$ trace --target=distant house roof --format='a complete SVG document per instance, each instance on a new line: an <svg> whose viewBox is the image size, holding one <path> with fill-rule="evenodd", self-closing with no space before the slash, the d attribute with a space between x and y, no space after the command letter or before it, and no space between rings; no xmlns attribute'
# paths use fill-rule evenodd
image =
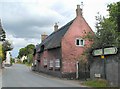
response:
<svg viewBox="0 0 120 89"><path fill-rule="evenodd" d="M43 41L39 46L40 48L43 44L44 45L44 49L51 49L56 48L61 46L61 42L62 38L66 32L69 28L71 24L72 24L74 20L71 21L67 23L67 24L62 27L57 31L54 32L50 35L44 40Z"/></svg>

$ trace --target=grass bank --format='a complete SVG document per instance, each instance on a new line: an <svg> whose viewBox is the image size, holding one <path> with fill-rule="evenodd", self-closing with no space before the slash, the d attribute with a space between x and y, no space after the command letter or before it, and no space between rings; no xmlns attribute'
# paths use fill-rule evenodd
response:
<svg viewBox="0 0 120 89"><path fill-rule="evenodd" d="M84 85L92 87L108 87L108 82L106 80L100 79L96 79L94 80L90 80L83 82L83 86Z"/></svg>

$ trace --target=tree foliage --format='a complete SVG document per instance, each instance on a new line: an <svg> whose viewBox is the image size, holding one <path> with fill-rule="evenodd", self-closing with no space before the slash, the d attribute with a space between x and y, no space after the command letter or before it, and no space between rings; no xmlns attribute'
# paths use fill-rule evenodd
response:
<svg viewBox="0 0 120 89"><path fill-rule="evenodd" d="M33 44L30 44L26 46L27 47L22 48L19 50L19 54L18 57L21 58L24 56L27 56L27 60L23 61L24 62L30 64L32 63L33 55L35 47Z"/></svg>
<svg viewBox="0 0 120 89"><path fill-rule="evenodd" d="M13 49L13 45L12 44L9 40L5 40L3 43L3 47L4 49L2 50L7 51L8 51Z"/></svg>
<svg viewBox="0 0 120 89"><path fill-rule="evenodd" d="M97 32L96 32L94 41L93 48L94 48L98 47L97 48L109 46L115 46L119 47L120 45L120 30L119 32L120 28L120 2L116 2L118 3L113 3L108 5L108 7L109 17L106 18L101 16L98 12L98 15L96 17L96 26Z"/></svg>
<svg viewBox="0 0 120 89"><path fill-rule="evenodd" d="M30 44L25 47L20 49L19 52L18 57L21 58L23 57L21 56L28 56L29 54L33 54L35 46L32 44Z"/></svg>
<svg viewBox="0 0 120 89"><path fill-rule="evenodd" d="M87 58L89 63L92 63L93 61L92 51L96 49L97 48L102 48L111 46L115 46L119 48L120 48L120 2L115 2L117 3L112 3L107 6L108 7L107 11L109 12L109 15L106 17L101 16L99 13L97 14L96 19L96 31L94 36L90 34L86 34L88 35L86 37L92 41L93 41L93 44L91 48L87 49L84 53L84 54Z"/></svg>
<svg viewBox="0 0 120 89"><path fill-rule="evenodd" d="M27 54L26 48L22 48L19 50L19 54L18 57L21 58L23 57L21 56L26 56Z"/></svg>
<svg viewBox="0 0 120 89"><path fill-rule="evenodd" d="M0 33L0 41L5 41L6 36L5 32L1 27L0 30L1 28Z"/></svg>

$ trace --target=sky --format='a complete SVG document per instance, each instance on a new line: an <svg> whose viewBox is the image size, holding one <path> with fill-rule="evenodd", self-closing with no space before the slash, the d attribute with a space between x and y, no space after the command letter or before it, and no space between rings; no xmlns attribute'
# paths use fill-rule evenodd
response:
<svg viewBox="0 0 120 89"><path fill-rule="evenodd" d="M120 0L0 0L0 18L2 22L3 29L5 30L7 37L6 39L10 40L13 44L14 48L11 53L12 53L13 58L14 57L18 56L19 49L29 44L33 44L35 45L40 43L41 41L41 34L45 33L49 35L54 31L53 25L58 22L59 28L66 24L66 23L70 21L76 17L76 11L75 11L78 4L81 5L81 1L84 4L80 7L83 9L83 16L94 32L95 30L95 16L96 16L98 12L103 16L107 17L108 16L107 7L108 4L119 1Z"/></svg>

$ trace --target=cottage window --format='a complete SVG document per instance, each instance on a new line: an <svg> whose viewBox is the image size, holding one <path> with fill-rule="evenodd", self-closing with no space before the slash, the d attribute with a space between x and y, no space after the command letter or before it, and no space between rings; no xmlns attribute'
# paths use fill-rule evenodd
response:
<svg viewBox="0 0 120 89"><path fill-rule="evenodd" d="M76 46L84 46L84 40L79 38L77 38L76 41Z"/></svg>
<svg viewBox="0 0 120 89"><path fill-rule="evenodd" d="M53 60L50 60L50 65L49 66L50 68L53 67Z"/></svg>
<svg viewBox="0 0 120 89"><path fill-rule="evenodd" d="M55 66L56 68L60 68L60 59L56 59L55 62Z"/></svg>
<svg viewBox="0 0 120 89"><path fill-rule="evenodd" d="M44 59L44 63L43 63L45 67L47 64L47 59Z"/></svg>
<svg viewBox="0 0 120 89"><path fill-rule="evenodd" d="M34 62L35 66L37 64L37 60L35 60Z"/></svg>

